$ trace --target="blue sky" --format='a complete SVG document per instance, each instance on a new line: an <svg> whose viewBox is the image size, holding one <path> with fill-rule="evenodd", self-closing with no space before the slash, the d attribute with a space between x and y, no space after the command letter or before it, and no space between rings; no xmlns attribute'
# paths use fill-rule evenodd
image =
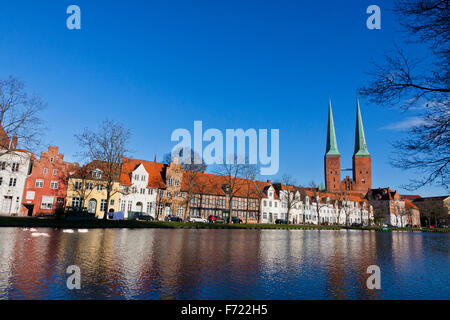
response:
<svg viewBox="0 0 450 320"><path fill-rule="evenodd" d="M379 59L384 52L403 40L397 21L390 11L391 1L324 1L23 1L17 0L0 3L0 77L4 78L11 74L26 82L29 91L39 93L48 105L42 116L47 122L46 142L59 146L67 160L73 160L78 149L73 136L85 127L94 128L104 118L120 120L132 131L133 157L152 160L156 153L159 161L175 144L170 139L172 131L178 128L193 130L193 120L202 120L204 129L211 128L276 129L280 130L280 174L291 173L301 185L310 181L323 182L323 156L325 150L328 100L331 96L342 167L350 168L354 144L356 97L357 88L366 82L371 59ZM388 161L392 148L389 143L402 135L401 130L415 114L371 105L360 99L368 148L372 156L373 187L390 186L408 194L399 187L415 174L390 167ZM66 25L66 7L76 3L81 9L81 30L67 30ZM366 7L376 3L381 9L381 30L367 30L366 25ZM444 189L427 187L415 192L424 195L446 194Z"/></svg>

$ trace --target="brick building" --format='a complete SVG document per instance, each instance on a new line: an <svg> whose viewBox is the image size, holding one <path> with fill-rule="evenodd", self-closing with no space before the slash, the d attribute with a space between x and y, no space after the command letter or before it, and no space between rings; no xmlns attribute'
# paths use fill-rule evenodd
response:
<svg viewBox="0 0 450 320"><path fill-rule="evenodd" d="M29 216L44 215L53 215L57 209L64 209L67 190L67 185L68 171L75 165L64 161L64 155L59 152L57 146L49 146L47 152L41 152L39 160L34 160L31 173L26 180L23 192L23 199L20 214Z"/></svg>

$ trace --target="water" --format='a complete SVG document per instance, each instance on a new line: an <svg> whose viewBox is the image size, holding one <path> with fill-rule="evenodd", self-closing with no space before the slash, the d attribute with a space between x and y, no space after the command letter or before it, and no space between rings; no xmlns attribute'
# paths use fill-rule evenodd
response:
<svg viewBox="0 0 450 320"><path fill-rule="evenodd" d="M450 299L449 260L449 246L450 234L442 234L411 232L382 232L347 230L336 231L298 230L249 230L117 229L93 229L86 233L64 233L61 229L41 228L37 230L50 236L32 237L31 231L20 228L0 228L0 299L446 299ZM370 290L366 289L367 269L368 265L378 265L381 270L381 290ZM66 284L67 277L66 270L69 265L78 265L81 270L81 290L68 290Z"/></svg>

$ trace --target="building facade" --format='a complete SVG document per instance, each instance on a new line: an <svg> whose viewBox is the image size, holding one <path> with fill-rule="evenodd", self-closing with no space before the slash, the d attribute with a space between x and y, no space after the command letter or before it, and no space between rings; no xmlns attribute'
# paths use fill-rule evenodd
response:
<svg viewBox="0 0 450 320"><path fill-rule="evenodd" d="M116 170L115 177L112 184L109 202L107 206L107 191L108 181L105 177L105 173L104 164L100 161L94 161L84 166L76 168L70 174L67 185L67 190L66 205L67 209L77 211L86 211L91 214L93 214L98 218L103 218L103 217L108 207L108 211L117 211L119 200L120 189L119 174L119 169Z"/></svg>
<svg viewBox="0 0 450 320"><path fill-rule="evenodd" d="M31 174L27 177L23 194L23 199L21 211L21 215L29 216L42 215L53 215L58 210L63 211L66 203L67 183L67 176L73 164L64 161L64 155L58 152L58 147L54 146L50 146L47 152L41 152L40 158L33 161Z"/></svg>
<svg viewBox="0 0 450 320"><path fill-rule="evenodd" d="M377 216L375 218L377 222L397 227L407 227L405 226L417 227L421 227L419 208L413 204L409 199L402 199L400 195L396 190L392 190L388 187L384 188L372 189L367 193L367 198L374 208Z"/></svg>
<svg viewBox="0 0 450 320"><path fill-rule="evenodd" d="M132 217L133 213L144 213L156 218L157 201L159 189L164 189L163 175L165 168L164 164L153 162L128 158L124 158L122 164L120 179L119 205L118 210L124 212L124 218Z"/></svg>
<svg viewBox="0 0 450 320"><path fill-rule="evenodd" d="M31 173L32 164L35 156L31 153L23 150L0 150L0 215L12 215L16 216L20 215L23 195L26 180Z"/></svg>

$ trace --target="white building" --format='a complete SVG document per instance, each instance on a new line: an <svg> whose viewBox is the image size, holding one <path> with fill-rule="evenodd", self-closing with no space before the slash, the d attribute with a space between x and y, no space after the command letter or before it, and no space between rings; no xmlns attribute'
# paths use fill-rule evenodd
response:
<svg viewBox="0 0 450 320"><path fill-rule="evenodd" d="M261 213L262 211L261 222L264 223L275 223L275 219L284 219L284 215L280 214L281 204L280 199L274 187L270 184L269 186L265 188L264 193L265 198L261 199Z"/></svg>
<svg viewBox="0 0 450 320"><path fill-rule="evenodd" d="M296 224L304 223L309 224L318 224L320 219L320 224L330 224L351 225L355 223L367 226L373 218L373 208L366 200L355 197L341 199L336 195L312 191L299 188L293 188L289 191L283 186L279 184L274 186L270 184L264 193L266 197L262 201L261 205L262 213L262 223L274 223L276 219L286 219L288 210L288 206L290 206L289 215L289 222ZM287 200L290 196L290 201Z"/></svg>
<svg viewBox="0 0 450 320"><path fill-rule="evenodd" d="M27 151L11 150L0 150L0 215L18 215L20 211L25 184L26 179L31 173L33 155Z"/></svg>
<svg viewBox="0 0 450 320"><path fill-rule="evenodd" d="M131 159L125 158L122 166L120 182L119 209L117 210L124 212L124 219L128 218L130 212L137 213L143 213L146 215L150 215L155 219L157 201L158 189L163 186L163 182L161 176L163 165L159 163L141 160Z"/></svg>

